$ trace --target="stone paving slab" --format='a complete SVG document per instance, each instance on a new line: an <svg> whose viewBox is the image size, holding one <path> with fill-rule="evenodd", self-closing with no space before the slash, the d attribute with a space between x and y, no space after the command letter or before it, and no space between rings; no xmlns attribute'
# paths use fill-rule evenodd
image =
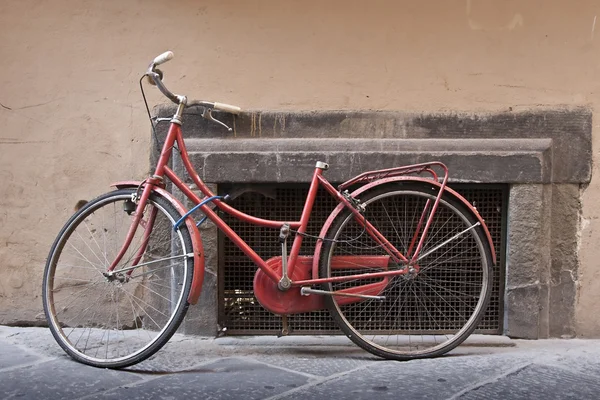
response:
<svg viewBox="0 0 600 400"><path fill-rule="evenodd" d="M317 377L327 377L374 363L381 362L380 359L362 351L347 348L336 348L324 349L316 347L309 347L300 349L288 348L280 349L276 352L265 354L261 352L254 355L248 355L250 357L271 365L310 375Z"/></svg>
<svg viewBox="0 0 600 400"><path fill-rule="evenodd" d="M476 356L478 357L448 357L431 360L418 360L406 362L385 361L372 363L356 369L350 372L289 395L285 399L317 399L343 397L360 400L383 399L446 399L479 382L504 371L509 371L515 364L507 364L505 357ZM514 362L528 365L525 358Z"/></svg>
<svg viewBox="0 0 600 400"><path fill-rule="evenodd" d="M45 328L24 328L0 326L0 340L7 343L17 345L23 348L27 348L30 352L38 355L41 357L59 358L70 359L55 341L49 329Z"/></svg>
<svg viewBox="0 0 600 400"><path fill-rule="evenodd" d="M360 349L342 337L285 337L209 338L176 334L168 344L149 360L120 371L91 368L73 361L65 354L46 328L16 328L0 326L0 398L87 399L91 398L164 399L323 399L343 397L349 399L446 399L467 398L503 399L540 398L546 400L556 398L600 399L600 365L600 340L550 340L528 341L494 337L473 337L468 345L459 347L446 356L433 359L393 362L380 359Z"/></svg>
<svg viewBox="0 0 600 400"><path fill-rule="evenodd" d="M242 399L246 400L263 399L279 394L304 385L310 378L304 375L275 368L262 363L252 362L246 359L227 358L206 364L178 374L170 374L146 381L141 385L137 385L119 388L115 390L95 396L88 397L88 399L120 399L125 398L129 400L174 399Z"/></svg>
<svg viewBox="0 0 600 400"><path fill-rule="evenodd" d="M47 399L68 399L77 398L92 393L100 393L117 386L128 384L140 380L140 377L128 372L93 368L72 361L56 360L51 360L30 366L1 371L0 388L0 398Z"/></svg>
<svg viewBox="0 0 600 400"><path fill-rule="evenodd" d="M511 373L497 381L488 383L473 389L457 398L462 400L477 399L501 400L508 399L542 399L546 400L559 399L600 399L600 382L596 379L573 373L561 368L556 368L540 365L531 365Z"/></svg>
<svg viewBox="0 0 600 400"><path fill-rule="evenodd" d="M19 365L32 363L40 359L38 356L36 356L30 352L22 349L21 347L10 344L4 341L0 340L0 369L17 366Z"/></svg>
<svg viewBox="0 0 600 400"><path fill-rule="evenodd" d="M600 381L600 361L598 353L594 354L587 354L580 354L575 358L568 358L557 356L558 360L564 368L576 373L594 376Z"/></svg>

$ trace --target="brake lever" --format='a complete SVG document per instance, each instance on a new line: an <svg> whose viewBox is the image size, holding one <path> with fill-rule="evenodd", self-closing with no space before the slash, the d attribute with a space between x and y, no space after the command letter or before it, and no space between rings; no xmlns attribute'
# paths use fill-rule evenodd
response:
<svg viewBox="0 0 600 400"><path fill-rule="evenodd" d="M212 109L208 108L204 108L204 110L202 114L202 117L210 121L212 121L219 124L224 127L230 132L232 131L232 128L231 128L221 121L220 121L216 119L212 116Z"/></svg>

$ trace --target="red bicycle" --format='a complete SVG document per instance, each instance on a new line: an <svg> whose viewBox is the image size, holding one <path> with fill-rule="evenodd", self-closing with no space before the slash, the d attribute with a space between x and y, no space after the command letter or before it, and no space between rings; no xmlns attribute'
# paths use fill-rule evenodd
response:
<svg viewBox="0 0 600 400"><path fill-rule="evenodd" d="M329 165L317 161L303 210L298 221L274 221L257 218L238 211L227 203L227 196L216 196L199 177L189 159L181 129L183 109L192 106L202 107L204 118L226 125L214 119L212 110L239 114L239 107L203 101L193 101L169 91L162 81L162 72L155 67L173 58L170 51L153 59L145 75L163 94L177 105L154 174L142 182L127 181L115 183L116 189L85 204L73 215L60 232L51 249L44 272L43 303L50 329L60 346L75 360L98 367L119 368L135 364L151 356L167 342L178 328L189 306L198 302L204 274L204 251L198 226L208 218L258 266L254 279L255 297L267 310L282 315L328 309L344 334L363 349L383 358L397 360L439 356L456 347L473 332L485 311L490 295L495 251L485 223L471 204L447 186L448 170L442 163L436 162L365 172L335 188L323 175ZM281 256L264 260L219 217L218 212L223 212L249 223L280 230ZM301 256L301 247L313 206L320 186L339 203L321 228L313 256ZM174 148L178 149L187 172L204 197L196 195L168 165ZM167 189L167 179L196 205L188 211ZM204 216L197 224L192 214L200 211ZM288 254L288 240L294 237Z"/></svg>

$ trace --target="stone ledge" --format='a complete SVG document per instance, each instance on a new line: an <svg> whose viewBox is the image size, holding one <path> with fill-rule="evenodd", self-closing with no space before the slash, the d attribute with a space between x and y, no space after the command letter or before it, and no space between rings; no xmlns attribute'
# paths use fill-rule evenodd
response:
<svg viewBox="0 0 600 400"><path fill-rule="evenodd" d="M453 139L461 143L466 140L485 139L516 141L524 139L542 139L551 140L550 157L552 161L548 175L531 182L570 183L589 183L591 177L592 157L591 140L592 112L587 107L562 108L517 112L471 114L461 113L414 113L383 111L303 111L299 112L285 111L249 111L237 116L214 113L218 118L234 128L234 133L227 133L222 127L201 118L198 110L191 108L185 111L183 128L186 139L210 138L222 141L245 139L249 141L287 139L301 139L307 146L316 139L330 139L343 138L356 140L379 141L389 139L433 140L445 145ZM172 105L161 105L153 111L161 117L171 116L175 109ZM160 124L159 135L166 135L167 124ZM484 182L499 182L505 178L492 176ZM517 169L522 167L518 164L507 164L504 168ZM413 158L400 160L404 165L413 162ZM511 171L508 176L518 176L519 171ZM487 165L483 161L479 167L483 169ZM456 149L461 145L451 145Z"/></svg>
<svg viewBox="0 0 600 400"><path fill-rule="evenodd" d="M214 344L221 346L259 346L276 347L299 346L357 346L345 336L341 335L290 335L281 337L271 336L227 336L211 339ZM493 335L471 334L460 346L485 347L516 347L516 341L506 336Z"/></svg>
<svg viewBox="0 0 600 400"><path fill-rule="evenodd" d="M323 161L330 164L330 170L325 174L329 180L339 182L347 180L364 171L373 170L437 160L444 162L450 168L450 181L493 183L549 183L551 176L551 139L443 139L439 140L425 139L380 139L376 140L341 138L281 139L232 139L223 140L205 139L190 139L185 142L193 164L200 167L198 172L204 181L224 183L237 182L306 182L310 180L316 161ZM181 165L176 161L173 166L181 173Z"/></svg>

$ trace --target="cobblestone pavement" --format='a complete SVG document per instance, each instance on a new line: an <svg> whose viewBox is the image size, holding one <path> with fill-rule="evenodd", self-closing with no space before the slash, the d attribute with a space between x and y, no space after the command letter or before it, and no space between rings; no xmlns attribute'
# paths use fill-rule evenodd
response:
<svg viewBox="0 0 600 400"><path fill-rule="evenodd" d="M600 340L549 340L529 341L511 340L504 337L474 336L447 356L435 359L396 362L381 360L368 354L341 337L291 336L285 337L206 338L177 335L154 357L133 367L118 371L93 368L72 361L54 341L47 328L20 328L0 326L0 398L49 399L180 399L322 399L343 397L349 399L576 399L600 399Z"/></svg>

